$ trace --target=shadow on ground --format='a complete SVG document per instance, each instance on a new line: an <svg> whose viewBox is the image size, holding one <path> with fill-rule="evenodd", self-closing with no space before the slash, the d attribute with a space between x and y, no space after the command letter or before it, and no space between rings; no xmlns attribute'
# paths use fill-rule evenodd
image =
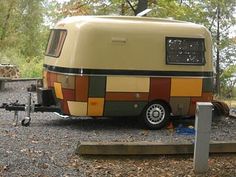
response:
<svg viewBox="0 0 236 177"><path fill-rule="evenodd" d="M138 121L138 118L131 117L113 118L104 118L106 117L100 118L93 118L88 117L84 118L60 118L52 120L45 120L45 122L34 122L32 121L31 127L35 127L46 126L51 127L49 126L56 127L67 128L72 129L91 130L102 130L100 129L107 130L112 130L131 129L142 129Z"/></svg>

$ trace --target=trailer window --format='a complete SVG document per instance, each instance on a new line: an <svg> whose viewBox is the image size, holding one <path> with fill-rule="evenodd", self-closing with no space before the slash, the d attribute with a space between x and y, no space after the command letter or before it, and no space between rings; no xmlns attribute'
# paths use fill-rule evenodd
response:
<svg viewBox="0 0 236 177"><path fill-rule="evenodd" d="M46 51L46 55L54 57L59 57L65 40L67 32L65 31L67 30L54 29L52 30L51 31L50 36L48 42L47 48Z"/></svg>
<svg viewBox="0 0 236 177"><path fill-rule="evenodd" d="M205 62L204 56L205 48L204 43L204 39L194 38L181 38L167 37L166 40L166 63L169 64L176 64L203 65Z"/></svg>

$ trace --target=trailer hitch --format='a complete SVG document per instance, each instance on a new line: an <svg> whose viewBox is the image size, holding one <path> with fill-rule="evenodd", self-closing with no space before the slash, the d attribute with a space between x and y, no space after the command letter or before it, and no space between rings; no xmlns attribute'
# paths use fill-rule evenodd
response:
<svg viewBox="0 0 236 177"><path fill-rule="evenodd" d="M8 111L14 111L14 117L13 122L16 122L13 124L17 126L19 118L19 114L18 116L19 111L25 111L26 115L24 119L21 121L21 125L26 127L30 125L31 119L31 113L38 112L55 112L60 113L61 111L61 109L57 106L44 106L40 104L35 104L34 101L32 103L32 96L30 92L29 92L27 100L27 104L20 104L18 100L17 100L13 103L7 104L9 103L3 103L0 107L0 109L4 109Z"/></svg>

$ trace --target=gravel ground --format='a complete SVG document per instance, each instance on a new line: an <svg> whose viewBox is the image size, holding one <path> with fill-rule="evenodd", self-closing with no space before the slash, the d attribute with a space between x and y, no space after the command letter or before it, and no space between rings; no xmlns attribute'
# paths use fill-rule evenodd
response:
<svg viewBox="0 0 236 177"><path fill-rule="evenodd" d="M141 129L137 123L136 119L124 118L109 118L96 119L88 118L83 118L63 119L52 113L36 113L32 114L31 127L12 126L13 113L2 110L0 112L0 176L7 176L11 177L18 176L96 176L196 176L193 171L192 156L187 155L183 156L151 156L139 157L135 156L127 157L111 157L91 156L81 157L74 154L75 149L78 141L129 142L138 141L161 142L194 142L194 135L179 135L173 130L166 129L154 131ZM221 155L211 155L209 159L209 169L207 174L198 176L223 176L236 177L236 154L227 154ZM227 141L236 140L236 119L232 118L226 118L212 124L211 140L222 141ZM22 103L26 103L27 97L26 87L35 82L12 82L6 84L6 89L0 92L0 103L5 102L12 102L17 99ZM22 111L19 115L22 119L25 115Z"/></svg>

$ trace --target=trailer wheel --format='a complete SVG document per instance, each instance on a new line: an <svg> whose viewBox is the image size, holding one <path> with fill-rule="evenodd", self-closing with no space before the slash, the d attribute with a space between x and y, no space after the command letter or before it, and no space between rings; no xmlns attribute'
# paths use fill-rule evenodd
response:
<svg viewBox="0 0 236 177"><path fill-rule="evenodd" d="M170 119L170 108L164 102L158 101L154 101L156 102L151 102L145 109L142 116L143 123L147 128L152 129L160 129L167 125Z"/></svg>
<svg viewBox="0 0 236 177"><path fill-rule="evenodd" d="M31 118L26 117L26 118L21 121L21 125L27 127L30 125Z"/></svg>

